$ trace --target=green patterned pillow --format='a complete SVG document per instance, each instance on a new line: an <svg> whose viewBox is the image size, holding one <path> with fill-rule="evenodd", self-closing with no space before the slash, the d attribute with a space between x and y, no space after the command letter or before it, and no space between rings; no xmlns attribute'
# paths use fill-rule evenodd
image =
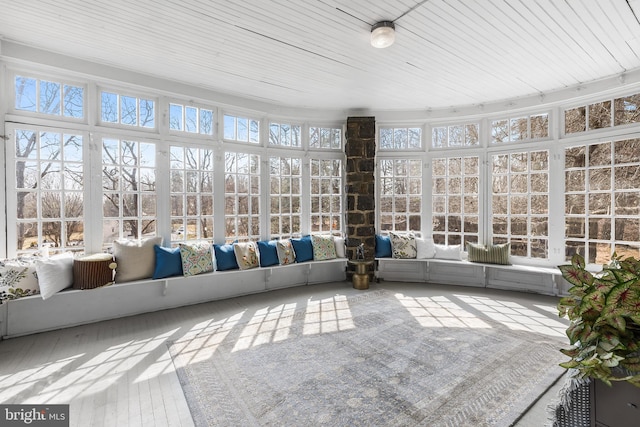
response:
<svg viewBox="0 0 640 427"><path fill-rule="evenodd" d="M493 264L510 265L509 259L510 249L510 243L491 245L488 247L472 243L467 243L468 260L472 262L489 263Z"/></svg>
<svg viewBox="0 0 640 427"><path fill-rule="evenodd" d="M320 235L312 235L313 255L313 260L326 260L333 259L337 258L336 247L333 236L328 235L324 236Z"/></svg>
<svg viewBox="0 0 640 427"><path fill-rule="evenodd" d="M414 233L406 233L401 234L390 232L390 237L392 249L392 254L393 258L402 259L415 259L417 256L417 247Z"/></svg>
<svg viewBox="0 0 640 427"><path fill-rule="evenodd" d="M8 259L0 260L0 305L6 301L27 296L39 294L39 287L36 275L36 258L22 257L23 258Z"/></svg>
<svg viewBox="0 0 640 427"><path fill-rule="evenodd" d="M243 270L255 268L259 266L259 256L258 247L255 242L243 242L241 243L237 242L233 244L235 256L240 270Z"/></svg>
<svg viewBox="0 0 640 427"><path fill-rule="evenodd" d="M204 241L199 242L189 243L180 243L180 251L183 269L183 274L185 277L213 271L213 267L212 246L210 242Z"/></svg>

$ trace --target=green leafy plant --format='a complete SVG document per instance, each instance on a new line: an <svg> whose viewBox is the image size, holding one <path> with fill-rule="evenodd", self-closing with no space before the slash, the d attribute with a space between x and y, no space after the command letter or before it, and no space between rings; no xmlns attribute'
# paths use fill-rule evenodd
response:
<svg viewBox="0 0 640 427"><path fill-rule="evenodd" d="M612 381L626 381L640 388L640 261L632 257L622 259L614 254L612 262L604 267L601 273L593 274L586 270L584 258L579 255L573 255L570 265L559 266L563 276L572 286L569 290L570 295L562 298L558 304L559 315L568 317L570 324L566 332L572 347L560 351L571 359L560 365L565 368L574 369L578 378L598 378L610 386Z"/></svg>

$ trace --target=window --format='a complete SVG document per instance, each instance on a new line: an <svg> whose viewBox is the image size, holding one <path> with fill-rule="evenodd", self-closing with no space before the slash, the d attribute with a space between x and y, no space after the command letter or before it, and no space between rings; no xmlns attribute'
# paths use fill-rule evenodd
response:
<svg viewBox="0 0 640 427"><path fill-rule="evenodd" d="M492 192L491 219L494 244L511 242L511 254L517 256L547 259L548 255L548 186L549 152L545 151L522 152L507 154L497 154L492 156Z"/></svg>
<svg viewBox="0 0 640 427"><path fill-rule="evenodd" d="M146 128L155 128L155 103L153 100L131 96L122 95L105 91L101 91L101 120L106 123L113 123Z"/></svg>
<svg viewBox="0 0 640 427"><path fill-rule="evenodd" d="M580 106L564 110L565 126L565 134L569 134L576 133L622 125L631 124L640 122L640 94L631 94L633 95L623 96L612 100L607 99L584 106Z"/></svg>
<svg viewBox="0 0 640 427"><path fill-rule="evenodd" d="M380 181L380 204L379 208L380 216L380 230L401 231L421 231L422 178L422 160L394 159L385 159L379 161Z"/></svg>
<svg viewBox="0 0 640 427"><path fill-rule="evenodd" d="M271 237L287 238L292 236L301 232L300 224L301 212L301 189L302 171L300 158L278 157L270 157L270 231Z"/></svg>
<svg viewBox="0 0 640 427"><path fill-rule="evenodd" d="M614 126L636 123L640 122L640 94L635 94L633 95L627 96L615 99L614 104Z"/></svg>
<svg viewBox="0 0 640 427"><path fill-rule="evenodd" d="M257 144L260 142L259 133L259 121L257 120L233 116L225 114L224 117L224 139L230 141L247 142Z"/></svg>
<svg viewBox="0 0 640 427"><path fill-rule="evenodd" d="M385 150L410 149L420 149L422 146L422 128L418 127L408 128L400 128L382 127L380 130L380 149Z"/></svg>
<svg viewBox="0 0 640 427"><path fill-rule="evenodd" d="M475 146L479 145L479 127L478 123L470 123L468 124L462 124L446 126L440 126L432 128L432 147L435 148L460 147L467 146Z"/></svg>
<svg viewBox="0 0 640 427"><path fill-rule="evenodd" d="M169 108L169 126L170 130L181 131L194 134L213 135L213 110L174 103L170 103Z"/></svg>
<svg viewBox="0 0 640 427"><path fill-rule="evenodd" d="M20 76L15 76L15 108L19 110L72 118L84 118L84 88L79 86L58 82Z"/></svg>
<svg viewBox="0 0 640 427"><path fill-rule="evenodd" d="M491 130L492 139L491 142L495 144L528 140L542 138L547 138L549 134L548 114L539 114L535 115L531 115L493 120Z"/></svg>
<svg viewBox="0 0 640 427"><path fill-rule="evenodd" d="M171 241L206 240L213 242L214 233L213 220L214 215L213 186L214 179L213 170L213 150L178 146L172 146L170 150L171 186Z"/></svg>
<svg viewBox="0 0 640 427"><path fill-rule="evenodd" d="M342 149L342 128L312 127L309 128L309 146L313 149L334 149L338 150Z"/></svg>
<svg viewBox="0 0 640 427"><path fill-rule="evenodd" d="M461 244L465 248L467 242L478 243L479 223L479 159L476 155L468 157L455 157L434 159L432 170L432 183L433 237L435 243L453 245Z"/></svg>
<svg viewBox="0 0 640 427"><path fill-rule="evenodd" d="M288 147L301 147L301 127L296 125L286 124L280 124L271 122L269 126L269 143L272 145L276 145Z"/></svg>
<svg viewBox="0 0 640 427"><path fill-rule="evenodd" d="M343 205L342 198L342 161L338 159L316 159L310 160L311 178L310 182L311 190L311 232L321 232L342 231L342 226Z"/></svg>
<svg viewBox="0 0 640 427"><path fill-rule="evenodd" d="M10 171L14 176L12 197L15 197L14 203L7 204L15 206L8 214L10 221L16 225L16 240L9 245L15 247L17 254L35 251L42 247L50 247L53 251L82 250L84 246L84 205L83 182L84 178L83 155L83 136L77 134L47 130L43 131L32 129L16 129L15 134L15 144L9 144L10 150L16 149L12 154L14 171Z"/></svg>
<svg viewBox="0 0 640 427"><path fill-rule="evenodd" d="M227 242L239 241L260 240L260 193L260 156L253 154L225 152L225 180L224 184L225 194L225 237Z"/></svg>
<svg viewBox="0 0 640 427"><path fill-rule="evenodd" d="M155 169L156 155L156 149L154 144L127 140L104 138L102 142L102 181L103 189L102 200L103 222L103 241L105 246L110 246L111 242L119 238L132 238L137 239L156 235L157 198Z"/></svg>
<svg viewBox="0 0 640 427"><path fill-rule="evenodd" d="M568 259L575 253L581 254L590 263L604 264L609 262L613 252L623 256L640 257L640 179L637 174L640 169L640 139L631 139L570 147L565 150L565 233L566 239L565 254Z"/></svg>

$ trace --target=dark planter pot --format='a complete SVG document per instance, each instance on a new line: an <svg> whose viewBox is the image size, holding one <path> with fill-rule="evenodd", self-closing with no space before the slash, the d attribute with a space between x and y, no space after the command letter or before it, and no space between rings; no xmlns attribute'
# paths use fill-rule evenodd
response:
<svg viewBox="0 0 640 427"><path fill-rule="evenodd" d="M619 381L613 382L611 387L599 380L591 381L591 402L590 409L591 427L637 427L640 423L640 389L625 381Z"/></svg>

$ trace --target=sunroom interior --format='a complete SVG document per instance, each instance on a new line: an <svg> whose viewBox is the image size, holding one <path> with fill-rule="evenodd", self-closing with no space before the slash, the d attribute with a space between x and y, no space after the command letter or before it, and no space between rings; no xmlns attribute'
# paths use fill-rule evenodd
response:
<svg viewBox="0 0 640 427"><path fill-rule="evenodd" d="M115 282L95 290L65 289L46 297L0 289L0 338L26 337L0 341L6 362L0 381L0 402L70 402L74 425L143 425L142 417L154 398L153 425L194 425L167 346L169 341L230 324L247 313L259 314L288 304L299 307L362 296L348 284L356 253L372 261L372 279L393 282L412 296L447 302L453 285L463 285L466 300L478 299L497 320L516 303L525 308L505 325L562 338L565 324L557 318L556 297L566 292L557 268L579 253L594 271L618 256L640 257L640 0L477 0L375 0L286 2L198 0L166 1L84 0L23 2L0 0L0 162L5 167L0 179L1 262L29 258L44 260L72 253L76 260L93 254L114 253L115 242L159 241L168 251L197 242L213 247L300 239L304 236L329 236L336 242L336 258L282 265L237 271L222 271L220 258L211 274L174 275L119 282L117 273L127 260L114 256ZM371 141L372 215L351 214L361 188L353 185L349 148L352 120L373 124ZM444 249L456 248L456 260L380 259L374 246L356 250L359 242L390 234L416 236ZM509 265L489 267L464 261L467 245L508 245ZM372 29L393 26L393 43L381 48L372 46ZM241 310L229 298L260 293ZM76 384L76 367L91 370ZM50 393L53 371L62 386ZM544 294L500 293L495 290L519 290ZM307 293L298 285L323 283ZM151 312L159 317L126 317ZM164 310L185 306L194 311ZM195 304L216 299L218 305Z"/></svg>

